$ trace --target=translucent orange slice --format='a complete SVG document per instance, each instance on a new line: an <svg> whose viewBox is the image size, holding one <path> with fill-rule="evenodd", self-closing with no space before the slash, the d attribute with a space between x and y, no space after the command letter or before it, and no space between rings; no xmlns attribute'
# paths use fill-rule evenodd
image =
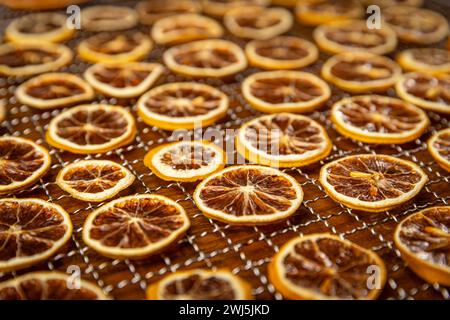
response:
<svg viewBox="0 0 450 320"><path fill-rule="evenodd" d="M331 150L332 146L331 142L324 128L317 122L305 116L286 113L278 113L278 114L263 116L252 120L244 124L239 130L236 139L236 148L238 152L251 162L276 167L285 167L304 166L318 161L328 155Z"/></svg>
<svg viewBox="0 0 450 320"><path fill-rule="evenodd" d="M242 49L237 45L229 41L217 39L211 39L209 40L201 40L179 45L166 50L163 55L163 59L166 66L174 72L189 76L198 77L225 77L236 73L246 68L247 64L246 58Z"/></svg>
<svg viewBox="0 0 450 320"><path fill-rule="evenodd" d="M224 93L210 86L198 83L190 82L174 83L166 84L156 87L149 91L140 98L137 104L137 110L138 114L147 124L168 130L201 128L210 125L214 123L225 115L229 105L229 99Z"/></svg>
<svg viewBox="0 0 450 320"><path fill-rule="evenodd" d="M35 77L19 85L15 93L18 100L22 103L34 108L41 109L48 109L59 108L90 100L94 98L94 92L90 85L76 75L65 73L47 73Z"/></svg>
<svg viewBox="0 0 450 320"><path fill-rule="evenodd" d="M0 200L0 249L0 271L5 272L20 269L37 264L49 258L59 251L70 238L72 233L72 224L69 216L63 208L57 205L38 199L24 199L6 198Z"/></svg>
<svg viewBox="0 0 450 320"><path fill-rule="evenodd" d="M377 254L354 243L329 234L312 234L307 236L297 237L286 243L272 259L268 268L269 280L286 298L293 299L324 300L346 299L371 300L376 299L381 292L386 281L386 269L384 264Z"/></svg>
<svg viewBox="0 0 450 320"><path fill-rule="evenodd" d="M75 30L68 27L66 23L67 17L66 15L60 13L50 12L43 12L41 13L35 13L23 16L12 21L5 30L5 38L10 42L33 43L42 45L43 42L60 42L73 36Z"/></svg>
<svg viewBox="0 0 450 320"><path fill-rule="evenodd" d="M434 207L425 209L409 216L400 223L396 228L394 240L397 247L400 251L403 259L407 262L409 267L420 277L432 284L437 283L446 286L450 286L450 262L449 258L450 252L450 207Z"/></svg>
<svg viewBox="0 0 450 320"><path fill-rule="evenodd" d="M327 194L336 201L354 209L371 212L377 212L389 210L411 199L418 194L428 180L427 176L421 168L412 162L397 158L385 155L362 154L360 155L347 156L329 163L322 167L319 179Z"/></svg>
<svg viewBox="0 0 450 320"><path fill-rule="evenodd" d="M197 14L189 13L191 14L179 14L159 19L154 25L151 32L153 40L158 44L169 45L210 38L218 38L222 36L223 32L222 26L215 20L208 17Z"/></svg>
<svg viewBox="0 0 450 320"><path fill-rule="evenodd" d="M437 132L429 139L428 144L428 149L430 153L437 162L445 169L450 172L450 128L448 128Z"/></svg>
<svg viewBox="0 0 450 320"><path fill-rule="evenodd" d="M307 25L315 26L329 22L360 18L364 15L364 9L358 0L307 0L305 1L298 1L296 8L296 15L300 23Z"/></svg>
<svg viewBox="0 0 450 320"><path fill-rule="evenodd" d="M81 42L77 48L79 56L83 59L92 62L124 62L135 61L144 59L151 50L153 46L151 39L146 35L140 32L130 32L105 32L97 34Z"/></svg>
<svg viewBox="0 0 450 320"><path fill-rule="evenodd" d="M31 272L4 282L0 283L0 300L105 300L110 299L99 287L85 280L73 281L70 275L60 272L53 271L51 272Z"/></svg>
<svg viewBox="0 0 450 320"><path fill-rule="evenodd" d="M161 280L148 287L147 292L147 299L152 300L248 300L252 299L251 289L250 285L227 270L212 271L200 269L194 269L187 271L178 271L165 277Z"/></svg>
<svg viewBox="0 0 450 320"><path fill-rule="evenodd" d="M224 24L229 31L235 36L243 38L265 40L280 35L290 30L293 24L293 16L287 9L281 8L266 8L259 6L245 6L243 7L237 7L227 11L224 17Z"/></svg>
<svg viewBox="0 0 450 320"><path fill-rule="evenodd" d="M431 73L435 74L446 73L450 73L450 52L447 50L435 48L416 48L414 49L408 49L403 51L397 56L397 60L404 70L409 71L415 71Z"/></svg>
<svg viewBox="0 0 450 320"><path fill-rule="evenodd" d="M329 53L334 54L351 51L362 51L382 55L386 54L394 50L397 45L397 38L394 30L385 24L379 29L378 28L368 29L366 20L345 20L332 22L318 26L313 33L314 39L321 49Z"/></svg>
<svg viewBox="0 0 450 320"><path fill-rule="evenodd" d="M250 103L252 107L260 111L268 113L287 112L295 112L300 113L313 111L323 105L329 99L331 92L327 84L318 77L310 73L297 71L269 71L256 73L246 78L242 84L242 92L245 99Z"/></svg>
<svg viewBox="0 0 450 320"><path fill-rule="evenodd" d="M151 87L160 78L164 71L163 66L157 63L129 62L106 62L104 63L98 63L88 68L84 73L84 77L89 84L97 90L108 96L123 98L128 98L140 96Z"/></svg>
<svg viewBox="0 0 450 320"><path fill-rule="evenodd" d="M62 169L57 175L56 182L60 188L69 193L75 198L85 201L100 202L113 197L133 183L135 179L134 175L126 168L114 162L106 160L85 160L70 164Z"/></svg>
<svg viewBox="0 0 450 320"><path fill-rule="evenodd" d="M51 163L51 158L47 149L27 139L7 136L4 136L0 138L0 194L8 194L25 188L35 183L49 170Z"/></svg>
<svg viewBox="0 0 450 320"><path fill-rule="evenodd" d="M411 73L403 74L396 84L396 92L399 97L424 109L432 111L450 114L450 75L446 74L440 74L434 75L429 73L419 72L415 72Z"/></svg>
<svg viewBox="0 0 450 320"><path fill-rule="evenodd" d="M346 52L334 56L327 60L323 65L321 71L322 77L326 80L331 82L343 90L354 93L359 93L379 91L385 91L395 84L401 74L401 68L392 60L386 57L364 52Z"/></svg>
<svg viewBox="0 0 450 320"><path fill-rule="evenodd" d="M294 178L276 169L257 165L242 165L228 167L204 179L197 187L194 193L194 199L197 206L206 216L230 224L255 226L255 225L275 223L287 218L296 212L303 200L303 192L301 187Z"/></svg>
<svg viewBox="0 0 450 320"><path fill-rule="evenodd" d="M113 31L130 29L136 26L138 22L138 16L135 10L125 6L103 5L99 5L95 6L90 6L83 9L80 13L82 17L81 22L81 27L83 30L96 32L105 31Z"/></svg>
<svg viewBox="0 0 450 320"><path fill-rule="evenodd" d="M96 105L82 105L71 108L54 117L49 124L46 134L46 139L49 144L57 148L79 154L98 153L106 152L128 144L133 141L136 133L136 127L134 118L124 107L98 104Z"/></svg>
<svg viewBox="0 0 450 320"><path fill-rule="evenodd" d="M220 170L226 165L226 157L224 151L212 143L205 141L182 141L163 145L153 149L144 157L144 164L151 169L153 173L163 180L174 181L181 181L190 182L204 179L211 174Z"/></svg>
<svg viewBox="0 0 450 320"><path fill-rule="evenodd" d="M199 2L195 0L153 0L151 1L142 1L137 4L135 8L139 16L139 19L142 24L150 25L162 18L170 16L170 15L188 13L195 13L200 12L201 6Z"/></svg>
<svg viewBox="0 0 450 320"><path fill-rule="evenodd" d="M422 135L428 127L430 122L425 112L413 105L399 99L375 95L367 95L365 96L356 96L349 98L345 98L335 103L332 108L331 119L338 131L345 136L368 143L390 144L395 143L403 143L414 140Z"/></svg>
<svg viewBox="0 0 450 320"><path fill-rule="evenodd" d="M269 0L201 0L202 4L202 8L205 13L209 15L218 16L224 16L229 10L245 6L260 6L264 7L269 5L271 1Z"/></svg>
<svg viewBox="0 0 450 320"><path fill-rule="evenodd" d="M140 195L124 197L113 201L92 212L87 218L83 228L83 240L91 248L105 256L115 258L141 259L160 252L183 236L191 224L184 210L177 202L163 196L153 194L151 195Z"/></svg>

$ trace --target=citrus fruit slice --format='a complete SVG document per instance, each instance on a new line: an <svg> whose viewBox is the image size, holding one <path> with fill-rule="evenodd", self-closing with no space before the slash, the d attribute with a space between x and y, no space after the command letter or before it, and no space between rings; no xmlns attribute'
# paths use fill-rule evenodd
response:
<svg viewBox="0 0 450 320"><path fill-rule="evenodd" d="M325 157L330 153L332 146L331 142L324 128L317 122L305 116L286 113L277 113L279 114L267 115L251 120L243 125L239 130L236 137L236 150L248 160L259 164L277 167L285 167L304 166L316 162Z"/></svg>
<svg viewBox="0 0 450 320"><path fill-rule="evenodd" d="M450 286L450 262L448 258L450 254L450 250L449 246L450 240L450 206L445 207L437 207L427 208L409 216L402 221L396 228L394 239L396 246L400 250L402 258L407 262L409 267L420 277L432 284L437 283L446 286Z"/></svg>
<svg viewBox="0 0 450 320"><path fill-rule="evenodd" d="M265 40L253 40L247 43L245 50L246 55L251 65L268 70L293 69L297 69L305 67L315 62L318 57L318 51L315 45L309 41L293 36L280 36Z"/></svg>
<svg viewBox="0 0 450 320"><path fill-rule="evenodd" d="M200 269L195 269L186 271L178 271L165 277L161 280L148 287L147 292L147 299L152 300L249 300L253 299L250 285L227 270L212 271Z"/></svg>
<svg viewBox="0 0 450 320"><path fill-rule="evenodd" d="M132 185L135 179L134 175L126 168L114 162L106 160L84 160L67 165L57 174L56 182L59 187L70 194L75 198L85 201L100 202L113 197L123 190Z"/></svg>
<svg viewBox="0 0 450 320"><path fill-rule="evenodd" d="M218 16L223 16L230 10L236 8L247 6L260 6L264 7L269 5L271 1L269 0L201 0L202 4L202 8L205 13L209 15Z"/></svg>
<svg viewBox="0 0 450 320"><path fill-rule="evenodd" d="M437 132L429 139L428 144L428 149L430 153L437 162L445 169L450 172L450 128L448 128Z"/></svg>
<svg viewBox="0 0 450 320"><path fill-rule="evenodd" d="M91 105L82 105L71 108L54 117L49 124L46 134L46 139L49 144L57 148L74 153L85 154L106 152L128 144L133 141L136 133L136 128L135 121L131 114L124 107L100 104L95 104Z"/></svg>
<svg viewBox="0 0 450 320"><path fill-rule="evenodd" d="M33 184L41 178L48 170L51 164L51 158L48 151L44 148L33 142L27 139L9 136L0 137L0 194L7 194L27 187Z"/></svg>
<svg viewBox="0 0 450 320"><path fill-rule="evenodd" d="M98 5L94 6L85 7L81 12L82 19L81 20L81 29L88 31L93 31L97 32L104 31L114 31L130 29L136 26L138 22L138 16L135 10L132 9L125 6L103 5Z"/></svg>
<svg viewBox="0 0 450 320"><path fill-rule="evenodd" d="M417 72L402 74L396 85L396 92L399 97L424 109L432 111L450 114L450 75L446 74L433 75L428 73Z"/></svg>
<svg viewBox="0 0 450 320"><path fill-rule="evenodd" d="M423 0L363 0L361 1L364 5L368 6L372 5L376 5L382 8L385 8L390 6L399 5L418 7L422 6L423 2Z"/></svg>
<svg viewBox="0 0 450 320"><path fill-rule="evenodd" d="M396 82L401 74L401 68L392 60L386 57L366 52L346 52L334 56L329 59L323 64L321 72L323 78L332 83L343 90L354 93L359 93L377 91L384 91L393 86Z"/></svg>
<svg viewBox="0 0 450 320"><path fill-rule="evenodd" d="M313 33L314 39L320 48L326 52L333 54L351 51L363 51L381 55L386 54L394 50L397 45L397 38L394 30L385 24L379 29L369 29L365 20L345 20L332 22L318 26Z"/></svg>
<svg viewBox="0 0 450 320"><path fill-rule="evenodd" d="M131 62L102 62L89 67L84 73L84 77L91 86L98 91L108 96L120 98L130 98L140 96L151 87L160 78L164 71L163 66L157 63Z"/></svg>
<svg viewBox="0 0 450 320"><path fill-rule="evenodd" d="M421 168L414 163L409 161L385 155L363 154L344 157L329 163L322 167L319 179L327 194L336 201L354 209L371 212L377 212L389 210L411 199L418 194L428 180L427 176Z"/></svg>
<svg viewBox="0 0 450 320"><path fill-rule="evenodd" d="M40 13L35 13L23 16L12 21L7 27L5 31L5 38L9 41L14 42L18 42L42 44L42 42L60 42L73 36L75 29L70 29L66 24L67 16L63 14L52 12L44 12Z"/></svg>
<svg viewBox="0 0 450 320"><path fill-rule="evenodd" d="M80 43L77 48L79 56L85 60L93 62L102 62L135 61L144 59L152 48L153 45L151 39L146 35L140 32L122 32L118 33L105 32L94 35Z"/></svg>
<svg viewBox="0 0 450 320"><path fill-rule="evenodd" d="M306 0L298 1L296 8L296 15L299 22L305 25L315 26L329 22L360 18L364 15L364 9L360 2L356 0Z"/></svg>
<svg viewBox="0 0 450 320"><path fill-rule="evenodd" d="M372 300L376 299L381 292L386 280L386 269L383 261L378 255L370 250L361 247L350 241L328 234L313 234L294 238L286 243L272 259L268 267L268 273L270 281L281 294L287 298L292 299L327 300L345 299ZM377 270L376 280L372 283L373 273L372 269ZM372 289L369 284L373 284Z"/></svg>
<svg viewBox="0 0 450 320"><path fill-rule="evenodd" d="M190 223L183 207L173 200L163 196L153 194L149 195L140 195L124 197L110 202L89 214L83 227L83 240L91 248L105 256L115 258L141 259L160 252L183 236L189 227Z"/></svg>
<svg viewBox="0 0 450 320"><path fill-rule="evenodd" d="M140 98L137 104L137 114L149 125L155 126L166 130L189 129L204 127L214 123L225 115L229 105L229 99L224 93L210 86L198 83L190 82L180 82L161 85L150 90Z"/></svg>
<svg viewBox="0 0 450 320"><path fill-rule="evenodd" d="M0 74L11 76L27 76L56 70L68 64L71 60L73 55L70 49L63 45L58 45L49 43L44 46L40 44L14 43L10 43L6 44L0 45Z"/></svg>
<svg viewBox="0 0 450 320"><path fill-rule="evenodd" d="M403 143L412 141L421 136L429 126L430 122L425 112L417 107L399 99L375 95L367 95L363 96L356 96L342 99L333 105L331 113L331 119L334 124L337 131L343 135L366 143L393 144Z"/></svg>
<svg viewBox="0 0 450 320"><path fill-rule="evenodd" d="M179 14L159 19L153 26L151 35L154 41L159 44L170 45L182 43L196 40L221 37L223 33L223 27L216 21L208 17L197 14Z"/></svg>
<svg viewBox="0 0 450 320"><path fill-rule="evenodd" d="M196 13L200 12L201 8L200 4L195 0L153 0L151 1L142 1L137 4L135 8L138 14L140 22L143 24L151 25L158 20L165 17L176 14L189 13Z"/></svg>
<svg viewBox="0 0 450 320"><path fill-rule="evenodd" d="M434 48L417 48L413 49L408 49L401 52L397 57L398 62L404 70L409 71L416 71L430 73L434 74L445 73L450 73L450 52L446 50L442 49Z"/></svg>
<svg viewBox="0 0 450 320"><path fill-rule="evenodd" d="M175 46L165 51L163 55L164 62L169 69L177 73L189 76L198 77L225 77L236 73L246 68L247 64L246 58L242 49L237 45L229 41L217 39L211 39L209 40L201 40Z"/></svg>
<svg viewBox="0 0 450 320"><path fill-rule="evenodd" d="M204 179L211 174L220 170L226 165L226 157L224 151L220 148L212 143L205 141L181 141L162 145L153 149L147 153L144 159L144 163L155 175L164 180L171 181L176 181L191 182Z"/></svg>
<svg viewBox="0 0 450 320"><path fill-rule="evenodd" d="M254 74L247 77L242 84L242 92L245 99L250 103L252 107L260 111L269 113L286 112L309 112L318 108L324 104L329 98L331 94L330 89L326 83L318 77L310 73L295 71L267 71Z"/></svg>
<svg viewBox="0 0 450 320"><path fill-rule="evenodd" d="M18 86L15 95L20 102L34 108L41 109L50 109L59 108L90 100L94 98L94 92L90 85L78 76L67 73L46 73L32 78Z"/></svg>
<svg viewBox="0 0 450 320"><path fill-rule="evenodd" d="M109 299L98 286L84 280L80 280L72 285L80 285L80 287L73 287L70 285L73 280L70 275L61 272L53 271L51 272L31 272L0 283L0 300L105 300Z"/></svg>
<svg viewBox="0 0 450 320"><path fill-rule="evenodd" d="M387 23L396 33L399 39L405 42L424 45L439 42L447 36L449 31L449 26L445 17L438 13L430 10L407 6L391 6L384 9L383 10L382 20Z"/></svg>
<svg viewBox="0 0 450 320"><path fill-rule="evenodd" d="M198 208L208 217L230 224L250 226L275 223L285 219L294 214L301 204L303 199L303 192L301 187L294 178L276 169L257 165L241 165L226 168L204 179L195 190L193 198Z"/></svg>
<svg viewBox="0 0 450 320"><path fill-rule="evenodd" d="M237 37L262 40L269 39L284 33L290 30L293 24L293 18L291 13L286 9L277 7L267 8L259 6L236 7L227 11L224 17L224 24L231 33Z"/></svg>
<svg viewBox="0 0 450 320"><path fill-rule="evenodd" d="M0 249L0 272L6 272L24 268L46 260L60 250L66 242L70 239L72 232L72 224L68 213L60 206L38 199L25 199L5 198L0 200Z"/></svg>

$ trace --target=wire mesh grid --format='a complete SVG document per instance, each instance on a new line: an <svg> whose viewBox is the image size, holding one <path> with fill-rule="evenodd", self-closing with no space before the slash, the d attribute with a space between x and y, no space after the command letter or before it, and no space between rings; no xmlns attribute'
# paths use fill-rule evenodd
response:
<svg viewBox="0 0 450 320"><path fill-rule="evenodd" d="M36 197L58 204L67 209L75 226L72 240L63 251L43 264L17 272L0 274L0 281L31 271L48 269L66 272L69 266L77 266L81 269L83 277L96 283L107 293L118 299L143 298L147 285L176 270L200 267L213 269L228 268L251 283L255 299L283 299L268 280L266 270L267 264L282 244L295 236L319 232L328 232L355 242L378 253L385 262L388 269L388 280L381 297L385 299L450 299L449 288L427 284L407 268L393 242L393 233L398 222L408 215L421 209L437 205L447 205L450 199L449 174L439 167L428 153L425 141L435 131L449 127L449 119L436 113L428 113L433 125L422 138L403 145L369 145L338 135L329 119L329 107L346 94L332 86L332 97L323 110L314 112L310 116L325 126L333 142L333 150L326 159L305 168L292 168L283 170L296 178L302 186L305 196L302 206L294 216L284 222L269 226L239 227L228 225L206 218L196 207L192 198L195 183L167 182L159 179L143 165L143 156L153 147L173 140L171 133L147 125L136 115L135 100L123 100L97 95L95 102L121 105L130 110L137 120L138 132L136 139L132 144L106 153L83 156L76 155L54 148L45 142L45 132L50 119L65 110L37 111L19 103L14 96L15 89L24 79L8 77L0 79L0 97L8 107L8 117L1 125L1 134L25 137L33 140L49 149L53 160L50 172L36 185L11 195L19 198ZM82 225L88 213L104 204L84 202L73 198L58 188L55 178L59 170L69 164L84 159L109 159L121 164L130 170L137 178L133 185L121 192L118 196L146 193L158 193L172 198L185 208L191 221L191 229L175 246L161 254L141 261L121 260L105 258L86 246L81 238ZM329 198L318 181L318 171L323 164L347 155L360 153L380 153L411 160L424 168L430 179L420 194L410 202L396 209L380 213L366 213L347 208ZM196 81L214 85L229 95L231 106L226 117L212 127L220 130L225 138L225 143L232 143L233 137L227 129L235 129L245 122L261 114L250 107L240 94L240 82L248 75L259 70L250 68L228 81L206 79ZM61 71L81 74L89 64L77 58ZM1 8L0 14L2 30L14 18L23 14ZM161 82L189 81L190 79L166 72ZM73 49L79 41L92 34L81 31L66 44ZM165 48L156 46L146 61L159 61ZM317 74L327 56L322 54L319 61L304 70ZM311 30L296 27L292 33L310 38ZM242 45L243 41L228 35L229 39ZM205 131L190 131L193 136ZM134 5L135 1L127 1L125 5ZM389 90L388 95L395 96L395 91ZM148 32L148 27L141 27L141 31ZM237 157L235 150L228 156Z"/></svg>

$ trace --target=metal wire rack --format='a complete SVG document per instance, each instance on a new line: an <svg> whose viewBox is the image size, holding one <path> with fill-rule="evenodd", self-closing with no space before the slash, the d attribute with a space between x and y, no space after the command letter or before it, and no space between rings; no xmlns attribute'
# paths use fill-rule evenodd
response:
<svg viewBox="0 0 450 320"><path fill-rule="evenodd" d="M74 225L72 240L64 250L43 264L16 272L0 274L0 281L31 271L50 269L64 271L71 265L80 267L83 277L96 283L107 293L118 299L143 299L146 286L175 270L193 268L228 268L251 283L255 299L283 299L270 283L266 275L266 266L281 245L294 236L320 232L328 232L353 241L378 253L384 260L388 269L388 280L381 299L450 299L449 288L425 283L407 268L393 242L393 232L398 222L408 215L421 209L437 205L450 205L450 175L436 164L428 153L425 141L435 131L449 127L449 118L435 113L428 113L433 124L422 138L403 145L369 145L343 137L335 131L329 119L327 108L309 115L325 126L333 142L333 152L319 163L303 168L293 168L284 170L299 181L305 193L304 202L296 214L284 222L269 226L239 227L223 224L207 218L197 209L192 199L195 183L166 182L156 177L142 162L145 153L155 146L173 140L171 133L145 124L137 116L135 110L135 100L120 100L97 95L95 102L122 105L133 113L137 119L138 135L132 144L107 153L84 156L76 155L56 149L47 144L44 137L50 119L64 110L37 111L19 103L14 96L15 89L24 79L3 76L0 80L0 97L8 106L8 117L1 125L0 134L27 137L48 148L53 160L50 172L36 185L11 195L15 197L37 197L65 207L76 208L69 211ZM85 245L81 238L82 225L89 212L105 203L84 202L73 198L58 188L54 181L59 170L69 164L83 159L110 159L127 167L137 178L133 185L122 192L121 196L142 193L156 193L168 196L184 206L191 220L191 228L187 235L173 248L158 256L139 261L109 259L101 256ZM430 179L421 193L409 203L397 209L375 214L352 210L335 202L327 196L318 180L318 171L323 164L346 155L359 153L382 153L411 160L424 168ZM217 87L230 96L231 106L226 117L213 126L223 132L227 142L234 138L225 130L237 128L246 121L261 114L248 106L240 93L240 83L244 77L259 70L250 68L229 81L209 80L201 81ZM25 13L0 8L0 23L1 31L13 19ZM61 71L81 74L89 64L77 58ZM92 34L80 30L66 45L75 48L77 43ZM146 60L151 61L160 61L164 47L157 46ZM167 72L163 78L163 82L185 81L189 79ZM327 55L321 54L319 61L305 70L317 74ZM333 93L327 107L347 94L333 87ZM311 30L297 26L291 33L310 38ZM121 5L134 5L136 1L120 1ZM226 37L242 45L242 40L227 35ZM148 27L140 26L141 31L148 32ZM114 1L97 1L94 3L110 3ZM388 94L395 97L395 92L391 90ZM235 150L228 156L237 156Z"/></svg>

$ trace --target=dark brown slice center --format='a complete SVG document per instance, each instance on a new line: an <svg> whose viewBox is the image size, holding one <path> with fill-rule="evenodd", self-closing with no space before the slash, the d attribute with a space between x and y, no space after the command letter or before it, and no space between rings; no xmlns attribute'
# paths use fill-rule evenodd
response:
<svg viewBox="0 0 450 320"><path fill-rule="evenodd" d="M195 300L232 300L236 298L235 292L228 282L220 278L213 276L204 277L199 275L194 274L184 278L168 283L163 293L164 299L184 298L188 297Z"/></svg>

